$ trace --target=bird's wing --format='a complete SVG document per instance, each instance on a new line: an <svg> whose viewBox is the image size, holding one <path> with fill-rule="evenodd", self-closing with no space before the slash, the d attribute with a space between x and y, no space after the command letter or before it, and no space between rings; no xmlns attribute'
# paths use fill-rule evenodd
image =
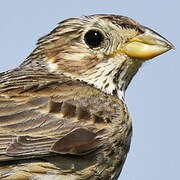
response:
<svg viewBox="0 0 180 180"><path fill-rule="evenodd" d="M108 113L100 115L98 109L99 105L95 102L98 95L90 90L88 90L81 85L75 85L66 83L61 85L55 83L41 88L31 88L25 91L21 88L7 90L0 93L0 161L3 161L20 158L27 156L31 157L47 155L51 153L72 154L76 154L78 155L86 153L96 149L100 146L105 133L105 127L108 126ZM103 107L105 110L106 106L104 103ZM91 94L95 94L95 96L91 96Z"/></svg>

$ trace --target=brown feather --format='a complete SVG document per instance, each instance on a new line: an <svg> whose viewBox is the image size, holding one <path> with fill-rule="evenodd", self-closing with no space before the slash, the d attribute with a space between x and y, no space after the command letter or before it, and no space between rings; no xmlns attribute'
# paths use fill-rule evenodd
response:
<svg viewBox="0 0 180 180"><path fill-rule="evenodd" d="M124 102L118 98L118 91L125 91L130 81L140 67L142 63L131 59L123 55L119 56L113 54L119 44L123 44L126 40L142 33L139 24L127 17L111 15L94 15L80 18L73 18L63 21L52 31L47 35L39 39L37 47L20 66L10 71L5 72L0 74L0 179L7 180L47 180L54 179L56 180L65 179L81 180L85 179L90 180L101 179L116 180L120 173L129 150L132 131L131 120L126 106ZM84 34L90 29L96 28L102 31L106 37L102 46L96 49L92 49L88 47L84 40ZM118 29L121 29L122 34L118 34Z"/></svg>

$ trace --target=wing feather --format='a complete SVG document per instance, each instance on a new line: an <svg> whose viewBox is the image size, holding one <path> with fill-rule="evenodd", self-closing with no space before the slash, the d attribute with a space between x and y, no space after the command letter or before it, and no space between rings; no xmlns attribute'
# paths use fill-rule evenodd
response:
<svg viewBox="0 0 180 180"><path fill-rule="evenodd" d="M101 143L97 136L99 130L94 124L96 120L94 119L95 115L88 110L88 106L84 106L83 103L78 100L71 98L70 99L57 96L58 90L55 88L56 95L52 94L55 93L48 86L48 92L49 90L53 93L51 94L46 93L45 89L41 89L42 93L36 96L26 93L22 94L20 98L15 96L5 96L4 94L0 96L0 161L17 159L19 157L30 156L30 157L46 155L50 155L51 153L70 154L83 154L91 151L99 147ZM85 99L84 100L87 104L91 103ZM59 94L63 94L61 90ZM70 95L70 92L66 93Z"/></svg>

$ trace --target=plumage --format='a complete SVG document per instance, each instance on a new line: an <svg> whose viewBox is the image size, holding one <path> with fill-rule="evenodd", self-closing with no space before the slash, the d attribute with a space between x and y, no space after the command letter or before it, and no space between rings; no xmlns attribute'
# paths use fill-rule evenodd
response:
<svg viewBox="0 0 180 180"><path fill-rule="evenodd" d="M71 18L61 22L56 28L47 35L38 40L37 47L20 66L12 70L0 74L0 179L7 180L36 180L87 179L117 179L120 173L129 150L132 132L132 127L131 120L124 99L125 92L131 80L145 60L152 58L167 51L173 47L168 41L151 30L141 25L128 17L113 15L93 15L80 18ZM144 46L148 46L148 52L147 49L142 50Z"/></svg>

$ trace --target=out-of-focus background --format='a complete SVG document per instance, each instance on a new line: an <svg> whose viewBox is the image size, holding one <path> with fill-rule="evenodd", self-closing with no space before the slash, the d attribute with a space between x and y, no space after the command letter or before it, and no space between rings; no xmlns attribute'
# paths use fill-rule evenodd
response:
<svg viewBox="0 0 180 180"><path fill-rule="evenodd" d="M126 93L126 101L133 118L134 134L130 151L122 173L120 177L121 180L176 180L180 179L180 127L180 100L179 96L180 90L180 83L179 85L180 74L180 1L176 0L149 0L151 1L139 0L134 1L128 0L124 1L116 0L105 1L105 0L53 0L33 0L29 1L19 0L14 1L10 0L0 0L0 71L4 71L8 69L13 68L22 62L30 53L35 47L36 40L47 33L54 28L59 21L69 17L100 13L108 13L124 15L131 17L137 20L142 24L147 26L155 30L172 42L176 47L176 49L162 55L146 63L140 70L130 85Z"/></svg>

